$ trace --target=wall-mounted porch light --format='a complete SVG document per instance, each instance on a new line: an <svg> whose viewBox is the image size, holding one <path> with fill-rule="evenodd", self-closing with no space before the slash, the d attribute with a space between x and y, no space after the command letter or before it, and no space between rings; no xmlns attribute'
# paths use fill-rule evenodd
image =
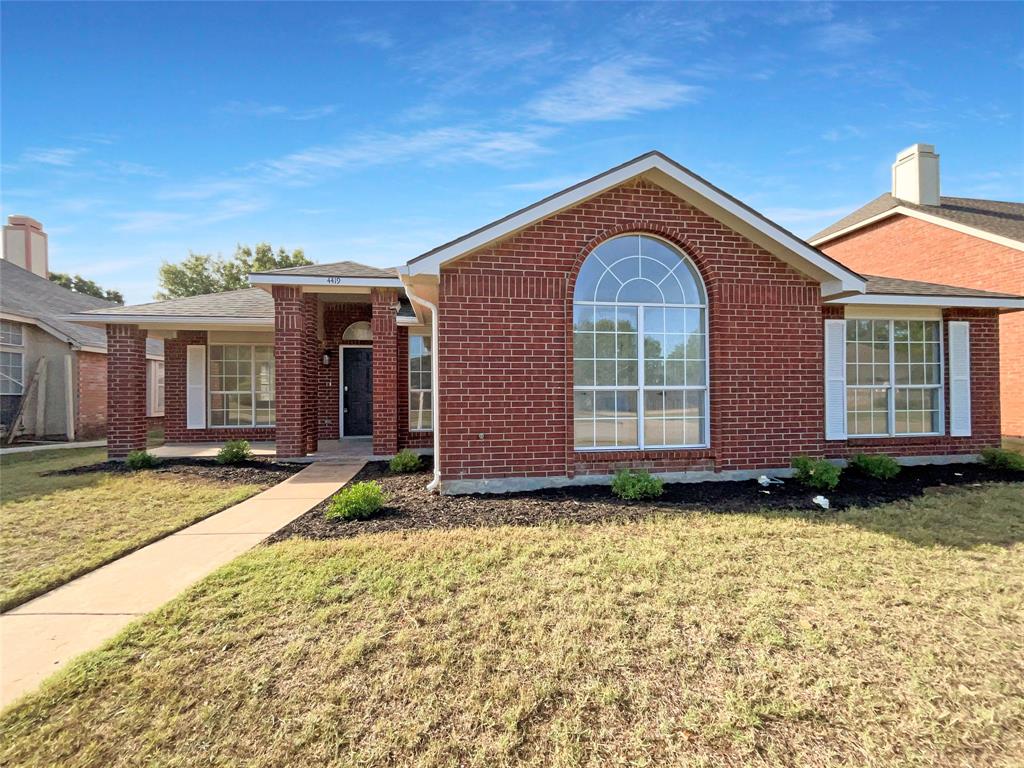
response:
<svg viewBox="0 0 1024 768"><path fill-rule="evenodd" d="M329 367L331 358L329 350L324 350L322 357L322 363L324 367Z"/></svg>

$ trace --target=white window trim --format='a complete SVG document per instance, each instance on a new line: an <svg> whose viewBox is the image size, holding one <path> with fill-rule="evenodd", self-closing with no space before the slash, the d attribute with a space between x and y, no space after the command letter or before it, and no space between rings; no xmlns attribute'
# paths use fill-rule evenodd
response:
<svg viewBox="0 0 1024 768"><path fill-rule="evenodd" d="M710 373L710 319L708 293L701 274L692 260L672 242L655 234L646 232L628 232L609 239L604 243L623 237L646 237L661 241L679 255L681 260L690 262L706 303L690 304L647 303L580 301L573 299L572 306L587 306L634 307L638 308L637 343L637 362L638 368L637 387L599 386L573 386L573 394L578 391L637 391L637 426L638 444L626 446L575 446L575 432L571 436L574 452L592 453L624 451L637 451L706 450L711 446ZM705 383L703 387L682 385L678 386L658 386L651 389L682 391L704 390L704 442L700 444L681 444L646 446L645 440L643 395L646 391L645 387L644 326L644 307L694 309L703 309L704 322L702 328L704 343ZM575 408L573 403L572 410L575 423Z"/></svg>
<svg viewBox="0 0 1024 768"><path fill-rule="evenodd" d="M158 371L164 366L164 362L160 360L147 360L147 416L152 417L161 417L165 416L165 408L160 408L160 380L158 376Z"/></svg>
<svg viewBox="0 0 1024 768"><path fill-rule="evenodd" d="M408 334L409 341L415 337L430 339L429 354L429 371L431 378L431 389L426 390L412 387L411 344L407 350L407 378L408 392L407 415L409 425L408 432L413 433L428 433L433 431L434 416L433 411L433 387L437 385L433 380L433 339L429 333ZM425 411L430 413L432 426L429 428L412 426L412 394L427 395L428 405L427 409L417 409L421 412Z"/></svg>
<svg viewBox="0 0 1024 768"><path fill-rule="evenodd" d="M20 342L0 340L0 346L5 347L14 347L14 350L4 350L7 351L20 351L24 349L25 345L24 340L25 326L23 324L8 320L0 320L0 325L7 325L19 332Z"/></svg>
<svg viewBox="0 0 1024 768"><path fill-rule="evenodd" d="M272 360L274 353L274 344L258 343L245 343L219 342L205 345L207 358L206 364L207 410L207 428L215 430L232 429L259 429L276 428L276 380L275 382L274 401L275 405L274 410L275 418L273 423L265 424L256 424L256 367L255 348L260 347L268 347L271 351ZM252 396L252 423L235 425L223 424L214 424L212 416L212 400L215 393L212 384L211 350L215 347L225 347L228 346L250 347L252 351L251 387L250 392ZM241 391L216 390L216 394L247 394ZM276 376L276 359L275 361L275 378Z"/></svg>
<svg viewBox="0 0 1024 768"><path fill-rule="evenodd" d="M20 381L4 374L0 374L17 384L19 388L18 392L3 393L4 396L19 397L25 395L25 357L24 348L9 348L5 345L0 347L0 351L17 356L20 361L20 370L21 372Z"/></svg>
<svg viewBox="0 0 1024 768"><path fill-rule="evenodd" d="M883 386L877 385L851 385L847 380L845 389L887 389L887 424L889 429L888 433L855 434L850 429L848 407L844 408L844 415L846 426L847 439L887 439L911 437L926 437L945 436L946 411L945 400L945 324L940 320L931 319L915 320L919 322L937 323L939 328L939 383L935 385L897 385L895 380L894 323L898 321L916 322L914 319L900 318L863 318L847 318L845 322L855 322L861 320L886 321L889 325L889 384ZM938 407L940 430L925 432L895 432L896 413L895 404L896 389L938 390L939 398ZM844 337L844 345L848 342Z"/></svg>

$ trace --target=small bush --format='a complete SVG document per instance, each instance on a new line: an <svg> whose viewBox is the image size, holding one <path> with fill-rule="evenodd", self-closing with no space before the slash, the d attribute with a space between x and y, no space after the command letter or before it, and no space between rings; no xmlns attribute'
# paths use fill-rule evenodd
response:
<svg viewBox="0 0 1024 768"><path fill-rule="evenodd" d="M377 481L364 481L345 487L335 494L325 514L326 518L330 520L363 520L369 518L382 507L384 500L383 490Z"/></svg>
<svg viewBox="0 0 1024 768"><path fill-rule="evenodd" d="M390 470L395 473L405 473L412 472L420 468L421 464L421 458L411 450L407 449L403 449L390 460L389 465Z"/></svg>
<svg viewBox="0 0 1024 768"><path fill-rule="evenodd" d="M216 461L220 464L237 464L252 458L253 454L249 442L245 440L229 440L225 444L219 451L216 457Z"/></svg>
<svg viewBox="0 0 1024 768"><path fill-rule="evenodd" d="M833 490L838 484L841 473L841 469L837 466L824 459L814 459L805 455L795 457L790 464L795 470L795 479L802 484L812 489L825 490Z"/></svg>
<svg viewBox="0 0 1024 768"><path fill-rule="evenodd" d="M891 457L883 454L875 455L857 454L849 462L850 466L865 475L883 480L893 479L901 472L901 466Z"/></svg>
<svg viewBox="0 0 1024 768"><path fill-rule="evenodd" d="M615 495L625 500L636 500L657 498L663 494L663 481L653 476L647 470L625 470L617 472L612 482L612 490Z"/></svg>
<svg viewBox="0 0 1024 768"><path fill-rule="evenodd" d="M989 467L996 470L1013 471L1024 471L1024 455L1015 451L993 447L988 447L981 450L982 461Z"/></svg>
<svg viewBox="0 0 1024 768"><path fill-rule="evenodd" d="M133 470L149 469L155 467L158 462L156 457L152 454L145 450L131 452L127 455L126 460L127 465Z"/></svg>

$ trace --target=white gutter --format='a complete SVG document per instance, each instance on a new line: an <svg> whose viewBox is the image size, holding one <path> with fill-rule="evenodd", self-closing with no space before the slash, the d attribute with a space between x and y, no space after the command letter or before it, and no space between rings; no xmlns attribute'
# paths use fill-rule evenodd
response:
<svg viewBox="0 0 1024 768"><path fill-rule="evenodd" d="M407 282L404 286L407 295L411 301L427 309L431 314L431 335L433 346L431 353L431 370L433 383L432 392L433 430L433 480L427 485L427 490L431 492L439 492L441 475L440 468L440 432L439 361L439 323L437 307L432 303L416 295Z"/></svg>

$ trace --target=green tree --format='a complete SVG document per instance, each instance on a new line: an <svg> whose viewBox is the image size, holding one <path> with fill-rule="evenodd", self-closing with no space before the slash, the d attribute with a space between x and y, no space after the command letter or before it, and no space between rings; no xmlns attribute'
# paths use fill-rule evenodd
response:
<svg viewBox="0 0 1024 768"><path fill-rule="evenodd" d="M123 295L118 291L113 289L104 289L96 283L77 274L73 276L66 273L52 272L49 276L50 281L74 292L95 297L123 305L124 301Z"/></svg>
<svg viewBox="0 0 1024 768"><path fill-rule="evenodd" d="M179 263L163 262L159 272L161 290L154 296L160 300L228 291L249 287L247 277L249 273L311 264L300 248L290 252L280 247L276 253L268 243L260 243L253 249L248 246L237 246L235 254L229 259L207 254L190 253L186 259Z"/></svg>

